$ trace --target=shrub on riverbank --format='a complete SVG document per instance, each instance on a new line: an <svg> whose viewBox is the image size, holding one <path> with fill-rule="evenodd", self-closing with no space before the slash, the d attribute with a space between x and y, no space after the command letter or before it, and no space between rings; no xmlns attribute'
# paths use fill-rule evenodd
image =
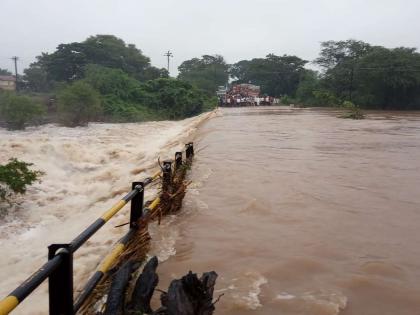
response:
<svg viewBox="0 0 420 315"><path fill-rule="evenodd" d="M82 81L78 81L68 86L59 93L58 100L58 114L63 124L70 126L86 125L88 122L97 120L102 110L101 102L99 93L87 83Z"/></svg>
<svg viewBox="0 0 420 315"><path fill-rule="evenodd" d="M347 113L344 114L340 116L340 118L357 119L363 119L366 117L360 108L360 107L349 101L345 101L342 105L343 108L347 109Z"/></svg>
<svg viewBox="0 0 420 315"><path fill-rule="evenodd" d="M26 123L33 122L36 118L40 118L45 112L45 110L42 105L39 104L35 98L31 98L27 96L21 96L10 93L1 93L0 98L0 115L2 119L6 124L9 129L14 130L25 129Z"/></svg>
<svg viewBox="0 0 420 315"><path fill-rule="evenodd" d="M20 161L16 159L11 159L8 163L4 165L0 165L0 201L5 201L10 203L10 198L15 194L24 194L26 191L28 186L36 182L43 173L39 171L34 171L29 168L33 164Z"/></svg>
<svg viewBox="0 0 420 315"><path fill-rule="evenodd" d="M89 65L86 71L86 77L84 81L88 83L100 93L103 109L104 119L108 121L141 121L153 119L180 119L201 113L205 107L211 107L210 104L215 103L214 99L210 99L201 91L186 82L171 78L162 78L141 82L131 77L126 73L121 70L94 65Z"/></svg>

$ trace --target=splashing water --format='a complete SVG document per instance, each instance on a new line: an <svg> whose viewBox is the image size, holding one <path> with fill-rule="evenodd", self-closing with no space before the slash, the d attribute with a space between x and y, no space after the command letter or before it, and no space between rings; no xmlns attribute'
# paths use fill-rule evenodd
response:
<svg viewBox="0 0 420 315"><path fill-rule="evenodd" d="M30 187L17 206L10 210L0 221L0 243L4 254L0 258L1 299L8 294L47 260L47 246L52 243L69 242L86 227L123 196L131 187L131 181L138 180L151 175L156 168L157 158L171 158L175 151L183 148L184 143L190 140L198 125L213 114L209 113L181 121L150 122L138 124L91 124L87 127L69 128L48 125L17 132L13 132L0 129L0 163L5 163L10 158L14 157L34 164L33 168L46 172L41 182ZM116 225L127 222L127 207L117 215L84 245L75 255L75 295L103 257L126 231L126 227L115 228ZM44 314L48 311L47 300L47 287L44 283L39 289L19 306L14 314ZM150 198L156 193L156 189L147 188L145 198ZM166 248L166 256L174 251Z"/></svg>

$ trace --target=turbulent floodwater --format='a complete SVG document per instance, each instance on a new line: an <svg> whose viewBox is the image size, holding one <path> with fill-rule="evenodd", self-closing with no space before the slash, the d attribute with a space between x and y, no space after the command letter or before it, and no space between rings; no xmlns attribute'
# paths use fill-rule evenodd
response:
<svg viewBox="0 0 420 315"><path fill-rule="evenodd" d="M163 263L159 266L160 288L166 289L171 279L184 275L190 269L196 272L215 270L219 275L215 295L225 294L217 304L217 314L348 315L420 315L420 113L370 112L367 119L358 121L338 119L336 112L328 110L263 107L223 109L194 132L207 115L178 122L154 122L142 124L94 124L87 128L70 129L47 126L16 133L0 130L0 163L13 156L35 163L36 168L46 171L43 182L32 187L16 211L2 220L0 231L2 254L0 261L1 295L5 295L45 261L48 243L69 241L128 190L130 181L153 173L158 156L167 157L195 134L196 157L189 176L193 182L187 193L181 213L164 219L160 227L152 226L153 242L152 254L157 254ZM126 228L113 228L117 224L127 222L127 208L80 249L75 259L76 281L82 284ZM19 307L17 314L44 314L47 308L45 285Z"/></svg>
<svg viewBox="0 0 420 315"><path fill-rule="evenodd" d="M158 156L162 159L170 157L189 140L199 124L212 114L204 114L198 117L176 122L153 122L138 124L92 124L86 128L67 128L50 125L34 128L21 132L10 132L0 128L0 164L4 163L11 157L34 163L34 167L45 172L41 182L31 187L23 198L21 203L5 217L0 218L0 242L2 253L0 257L0 294L2 299L47 260L47 246L52 243L69 242L98 217L131 189L131 181L138 180L155 173ZM116 225L127 222L129 206L110 221L77 252L75 258L75 281L78 289L94 270L100 261L112 248L115 241L127 231L127 227L114 228ZM47 285L43 285L19 306L13 314L46 314L48 309L47 298ZM172 239L166 240L171 235L164 231L160 234L160 229L165 227L168 221L160 228L155 227L154 252L163 260L174 252ZM146 189L146 197L150 197L157 192L152 189Z"/></svg>
<svg viewBox="0 0 420 315"><path fill-rule="evenodd" d="M370 112L367 119L358 121L339 119L335 111L268 107L264 108L237 108L221 110L219 116L210 120L199 130L195 143L202 150L197 154L190 174L194 184L186 195L183 211L171 224L171 230L176 231L175 254L159 266L160 288L166 288L170 280L186 273L190 269L196 272L216 270L219 275L215 295L225 293L217 305L217 314L348 315L420 315L420 113Z"/></svg>

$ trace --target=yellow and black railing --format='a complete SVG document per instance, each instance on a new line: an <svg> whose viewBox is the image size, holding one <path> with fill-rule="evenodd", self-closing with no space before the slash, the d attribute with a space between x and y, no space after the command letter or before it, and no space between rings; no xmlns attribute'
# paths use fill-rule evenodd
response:
<svg viewBox="0 0 420 315"><path fill-rule="evenodd" d="M171 167L167 168L163 167L160 171L140 182L132 182L132 190L68 244L53 244L48 247L48 261L31 276L5 298L0 301L0 315L4 315L8 314L12 311L29 295L42 283L48 278L49 288L49 315L72 315L77 312L123 251L128 243L133 237L136 231L139 227L140 220L146 212L152 210L158 206L160 202L159 196L144 210L144 193L145 187L157 179L162 175L163 179L167 174L167 172L171 172ZM130 201L131 201L130 219L130 228L127 234L121 238L112 251L107 255L99 266L97 271L90 278L74 304L73 297L73 255L81 246ZM185 150L186 160L191 159L194 154L193 143L188 143ZM175 157L175 166L182 164L182 152L176 152Z"/></svg>

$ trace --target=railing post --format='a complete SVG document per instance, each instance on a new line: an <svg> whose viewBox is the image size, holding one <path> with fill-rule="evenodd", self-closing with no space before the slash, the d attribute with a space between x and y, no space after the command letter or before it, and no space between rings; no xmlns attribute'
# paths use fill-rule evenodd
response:
<svg viewBox="0 0 420 315"><path fill-rule="evenodd" d="M191 157L194 156L194 149L193 142L191 142L189 143L190 147L190 151Z"/></svg>
<svg viewBox="0 0 420 315"><path fill-rule="evenodd" d="M162 191L164 192L171 193L170 188L171 190L172 176L172 162L168 160L163 162L162 173Z"/></svg>
<svg viewBox="0 0 420 315"><path fill-rule="evenodd" d="M186 148L186 156L187 160L193 159L192 158L194 155L194 151L193 144L192 142L185 144Z"/></svg>
<svg viewBox="0 0 420 315"><path fill-rule="evenodd" d="M73 315L73 254L70 247L70 244L53 244L48 247L48 258L49 260L53 259L56 255L60 255L62 259L60 264L54 272L49 277L49 315Z"/></svg>
<svg viewBox="0 0 420 315"><path fill-rule="evenodd" d="M175 155L175 170L181 169L180 168L182 165L182 152L176 152Z"/></svg>
<svg viewBox="0 0 420 315"><path fill-rule="evenodd" d="M142 182L133 182L132 185L132 190L136 189L138 192L136 196L131 200L130 222L130 228L136 228L138 220L140 219L143 214L144 191L144 183Z"/></svg>

